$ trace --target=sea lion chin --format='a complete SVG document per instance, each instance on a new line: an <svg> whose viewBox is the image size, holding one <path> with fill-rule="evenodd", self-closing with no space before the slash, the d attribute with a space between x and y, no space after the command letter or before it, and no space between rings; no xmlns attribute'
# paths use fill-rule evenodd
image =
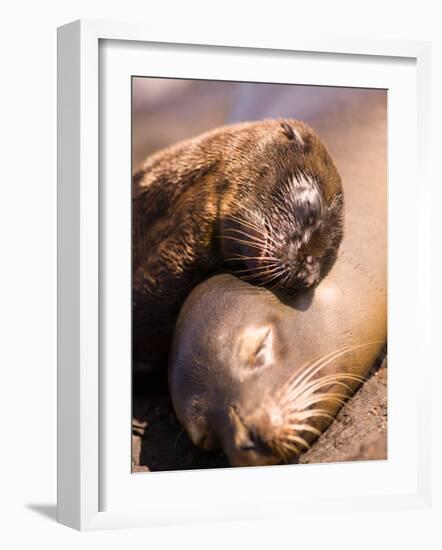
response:
<svg viewBox="0 0 442 550"><path fill-rule="evenodd" d="M257 285L280 288L290 292L299 292L316 286L334 264L343 232L343 197L341 179L324 144L310 127L293 119L277 119L222 127L154 154L147 159L143 168L133 176L133 344L134 358L167 350L178 311L191 289L211 274L227 270Z"/></svg>

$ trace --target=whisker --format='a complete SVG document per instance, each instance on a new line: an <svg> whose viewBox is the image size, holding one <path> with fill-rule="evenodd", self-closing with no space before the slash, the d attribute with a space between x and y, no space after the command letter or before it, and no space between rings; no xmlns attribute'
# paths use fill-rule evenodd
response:
<svg viewBox="0 0 442 550"><path fill-rule="evenodd" d="M318 436L319 436L323 433L320 430L314 427L309 424L294 424L290 423L286 425L294 430L301 431L307 431L312 433Z"/></svg>
<svg viewBox="0 0 442 550"><path fill-rule="evenodd" d="M273 236L269 231L267 227L263 227L262 222L262 217L257 213L241 205L241 208L246 212L252 215L252 218L258 219L261 223L259 227L254 221L249 218L239 217L241 216L230 215L227 219L238 222L239 223L248 226L250 229L255 230L261 233L265 231L268 237L276 247L279 243L275 240Z"/></svg>
<svg viewBox="0 0 442 550"><path fill-rule="evenodd" d="M294 444L290 444L289 442L283 441L278 443L278 446L282 447L292 453L298 454L299 452L299 448ZM285 460L287 461L290 457L290 454Z"/></svg>
<svg viewBox="0 0 442 550"><path fill-rule="evenodd" d="M301 383L310 379L310 373L319 365L322 369L322 363L329 358L334 356L343 350L349 349L349 347L345 346L322 356L309 365L309 362L303 364L299 370L281 387L280 393L286 393L290 387L291 390L297 385ZM312 373L313 376L316 373Z"/></svg>
<svg viewBox="0 0 442 550"><path fill-rule="evenodd" d="M348 352L353 350L348 346L344 347L329 353L313 363L313 364L302 372L300 377L295 377L291 386L292 387L296 386L302 383L305 383L312 379L314 375L328 364L335 359Z"/></svg>
<svg viewBox="0 0 442 550"><path fill-rule="evenodd" d="M286 284L286 282L290 279L291 275L291 274L289 271L281 281L280 281L278 286L277 287L277 288L281 288L282 286Z"/></svg>
<svg viewBox="0 0 442 550"><path fill-rule="evenodd" d="M272 248L276 248L280 245L275 239L269 232L267 229L263 228L248 226L242 221L237 221L237 223L242 223L240 224L245 225L252 231L260 234L264 233L266 236L251 235L251 234L236 228L226 228L225 231L235 232L243 235L251 239L255 239L255 241L259 242L265 245L270 244ZM224 234L223 236L218 236L221 238L225 238Z"/></svg>
<svg viewBox="0 0 442 550"><path fill-rule="evenodd" d="M243 240L236 237L228 236L226 235L221 238L225 239L230 240L238 243L247 245L255 248L259 248L256 244L249 241ZM264 242L262 242L263 246L264 247L266 243Z"/></svg>
<svg viewBox="0 0 442 550"><path fill-rule="evenodd" d="M229 228L225 229L226 232L230 232L237 233L246 237L252 241L253 241L266 245L267 243L266 239L264 237L260 237L255 235L251 235L251 234L241 230L234 228ZM225 238L225 235L221 236L219 237L221 238Z"/></svg>
<svg viewBox="0 0 442 550"><path fill-rule="evenodd" d="M336 404L343 404L348 396L343 396L340 394L321 393L304 400L299 403L298 410L304 410L308 407L317 403L321 402L328 401L332 402Z"/></svg>
<svg viewBox="0 0 442 550"><path fill-rule="evenodd" d="M312 434L317 437L321 437L322 431L311 423L313 418L325 419L331 422L334 418L334 405L338 408L345 406L348 399L354 391L350 383L363 383L367 378L351 372L337 372L316 376L329 364L345 354L360 348L383 343L379 340L362 344L348 345L323 355L312 362L305 363L272 397L268 393L267 398L280 408L284 418L279 431L268 444L283 461L288 461L291 455L300 453L300 449L312 447L300 433L305 432ZM283 272L277 267L271 268L272 277L267 277L266 283L273 280L284 280Z"/></svg>
<svg viewBox="0 0 442 550"><path fill-rule="evenodd" d="M350 386L342 382L342 380L348 380L362 383L365 379L357 375L344 373L336 375L327 375L309 382L298 387L295 387L293 392L289 393L286 399L292 401L296 398L308 393L309 394L329 385L339 385L346 388L351 392L353 391Z"/></svg>
<svg viewBox="0 0 442 550"><path fill-rule="evenodd" d="M282 270L281 268L274 276L266 279L258 284L256 285L259 286L265 286L270 282L275 279L279 278L284 272L283 268Z"/></svg>
<svg viewBox="0 0 442 550"><path fill-rule="evenodd" d="M270 268L278 267L279 265L278 263L274 262L275 263L264 265L266 266L259 266L253 267L246 269L234 270L234 273L246 273L252 271L257 271L264 270L264 271Z"/></svg>
<svg viewBox="0 0 442 550"><path fill-rule="evenodd" d="M226 261L239 261L250 260L271 261L280 261L279 259L274 257L269 256L263 257L265 256L250 256L238 254L235 254L237 255L227 258L226 257Z"/></svg>
<svg viewBox="0 0 442 550"><path fill-rule="evenodd" d="M311 409L304 411L295 411L290 417L289 415L289 419L295 419L296 421L316 417L323 417L328 419L333 420L333 416L328 413L325 409Z"/></svg>
<svg viewBox="0 0 442 550"><path fill-rule="evenodd" d="M267 287L272 290L279 288L280 281L277 280L272 284Z"/></svg>
<svg viewBox="0 0 442 550"><path fill-rule="evenodd" d="M287 434L285 437L285 439L291 442L298 443L308 449L311 447L309 443L303 438L299 436L291 434Z"/></svg>
<svg viewBox="0 0 442 550"><path fill-rule="evenodd" d="M244 211L249 214L251 214L252 218L256 218L261 219L261 217L257 212L257 211L252 209L242 204L237 205Z"/></svg>
<svg viewBox="0 0 442 550"><path fill-rule="evenodd" d="M258 225L258 223L253 220L249 218L245 218L240 216L233 215L229 215L226 219L227 220L233 221L250 228L251 229L256 230L260 232L263 230L263 225Z"/></svg>
<svg viewBox="0 0 442 550"><path fill-rule="evenodd" d="M244 276L240 277L244 280L252 280L257 278L258 277L262 278L263 275L276 275L280 276L282 272L280 267L274 267L271 269L267 270L263 270L261 273L259 272ZM256 286L260 286L265 285L274 278L264 277L263 281L259 284Z"/></svg>
<svg viewBox="0 0 442 550"><path fill-rule="evenodd" d="M312 378L319 370L323 368L331 362L346 353L367 346L382 343L381 340L352 346L345 346L327 354L315 361L308 367L303 368L309 364L307 363L298 370L302 373L301 374L297 374L283 386L284 390L287 391L287 387L293 387L297 385L302 381L306 382Z"/></svg>

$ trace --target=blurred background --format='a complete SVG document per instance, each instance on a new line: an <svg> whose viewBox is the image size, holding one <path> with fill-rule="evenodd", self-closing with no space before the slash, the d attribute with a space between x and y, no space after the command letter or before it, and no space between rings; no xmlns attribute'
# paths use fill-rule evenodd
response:
<svg viewBox="0 0 442 550"><path fill-rule="evenodd" d="M327 114L333 105L333 111L351 103L355 114L369 103L377 103L386 101L386 90L380 90L280 84L251 83L135 77L132 81L133 90L132 119L133 145L133 171L139 168L144 158L155 151L179 141L193 136L221 125L243 121L259 120L265 118L291 117L305 121L319 131L318 120L322 127L327 121Z"/></svg>

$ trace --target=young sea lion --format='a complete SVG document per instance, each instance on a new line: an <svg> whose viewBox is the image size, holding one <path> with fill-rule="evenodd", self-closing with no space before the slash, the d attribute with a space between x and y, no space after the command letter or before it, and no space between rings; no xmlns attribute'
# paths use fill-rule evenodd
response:
<svg viewBox="0 0 442 550"><path fill-rule="evenodd" d="M279 287L292 292L315 287L333 264L342 235L343 197L340 177L325 146L313 130L301 122L291 119L280 119L226 126L181 143L152 155L133 177L133 347L135 359L151 358L154 353L168 351L170 338L179 308L192 288L211 273L228 269L258 285Z"/></svg>
<svg viewBox="0 0 442 550"><path fill-rule="evenodd" d="M350 109L330 115L330 136L334 138L336 159L343 175L346 200L346 230L338 259L328 275L316 289L291 298L269 289L259 288L228 274L216 276L199 285L188 297L178 319L169 368L169 384L176 414L194 443L207 449L219 447L224 450L231 464L236 466L272 464L291 461L317 437L334 417L344 401L363 380L387 342L386 273L386 127L385 104L383 99L377 104L368 104L362 114Z"/></svg>

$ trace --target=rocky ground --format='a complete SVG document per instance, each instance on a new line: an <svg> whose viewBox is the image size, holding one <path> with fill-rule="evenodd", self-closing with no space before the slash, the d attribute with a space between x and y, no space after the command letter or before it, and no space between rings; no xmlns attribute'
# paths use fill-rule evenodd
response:
<svg viewBox="0 0 442 550"><path fill-rule="evenodd" d="M381 460L387 458L387 362L385 359L379 368L340 412L334 422L312 448L301 456L299 462L304 463L317 463L367 460Z"/></svg>
<svg viewBox="0 0 442 550"><path fill-rule="evenodd" d="M311 449L300 457L299 463L315 463L370 460L381 460L387 458L387 362L385 358L381 365L348 403L342 409L333 423ZM134 398L134 412L132 445L133 471L138 472L229 467L226 457L220 453L209 453L194 447L176 419L170 399L165 389L160 389L147 396Z"/></svg>

